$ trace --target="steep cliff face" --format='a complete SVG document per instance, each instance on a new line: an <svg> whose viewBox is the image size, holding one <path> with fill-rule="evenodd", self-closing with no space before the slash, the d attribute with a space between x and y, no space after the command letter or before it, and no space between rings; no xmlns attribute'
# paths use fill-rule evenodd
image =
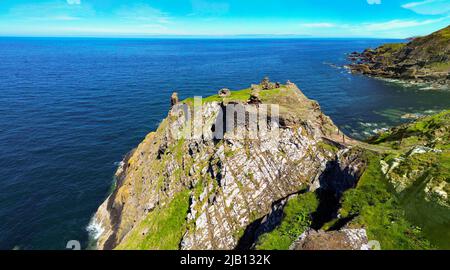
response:
<svg viewBox="0 0 450 270"><path fill-rule="evenodd" d="M353 166L348 166L343 171L341 166L332 166L325 175L333 175L322 187L314 192L299 194L284 202L283 207L278 207L271 216L281 216L280 222L276 226L264 231L257 237L255 248L260 249L365 249L370 248L393 249L450 249L450 209L449 205L450 161L450 111L444 111L438 114L422 118L414 122L399 126L370 139L368 143L356 142L339 163L347 165L349 161L358 160L352 164L364 163L362 174L344 173ZM347 189L345 183L351 178L359 178L356 185ZM271 221L270 215L265 221ZM343 186L344 192L340 192Z"/></svg>
<svg viewBox="0 0 450 270"><path fill-rule="evenodd" d="M408 43L385 44L375 49L368 49L361 53L353 53L348 57L356 63L350 66L352 71L380 77L404 79L419 82L429 82L448 87L450 83L450 26L446 27L427 36L415 38Z"/></svg>
<svg viewBox="0 0 450 270"><path fill-rule="evenodd" d="M199 102L191 98L179 103L176 94L172 98L172 108L157 130L149 134L140 145L125 158L116 174L117 184L114 191L99 208L93 219L91 228L96 228L97 248L102 249L368 249L373 239L383 249L409 249L450 248L449 157L450 112L446 111L392 129L365 142L355 141L342 134L329 118L322 113L316 101L308 100L292 82L282 85L265 82L234 93L224 88L218 95L206 98Z"/></svg>
<svg viewBox="0 0 450 270"><path fill-rule="evenodd" d="M346 164L340 163L339 156L345 155L344 147L332 138L342 138L337 128L328 117L324 115L315 101L307 99L295 85L290 84L267 90L258 89L237 91L226 97L213 96L203 100L201 111L204 134L198 138L179 138L173 134L180 132L190 133L195 129L184 120L195 107L190 100L176 104L156 132L150 133L145 139L124 161L117 173L117 188L100 207L94 218L99 235L98 249L177 249L232 249L237 247L249 225L270 213L273 205L305 189L316 189L326 185L337 185L336 190L344 190L354 185L358 177L352 177L363 165L356 156ZM267 104L278 104L279 115L275 116L275 108L267 116L260 113L256 117L265 117L264 121L268 122L267 131L258 127L258 134L255 138L231 136L235 134L249 134L252 130L250 121L238 122L232 127L226 125L229 120L224 118L227 107L244 105L248 117ZM211 139L221 123L225 123L225 131L223 138ZM342 171L347 177L343 183L333 183L333 176ZM255 100L255 94L258 102L249 105L247 100Z"/></svg>

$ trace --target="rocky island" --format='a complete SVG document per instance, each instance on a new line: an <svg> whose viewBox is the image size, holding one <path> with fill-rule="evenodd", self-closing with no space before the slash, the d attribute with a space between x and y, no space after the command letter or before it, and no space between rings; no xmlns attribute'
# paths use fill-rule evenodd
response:
<svg viewBox="0 0 450 270"><path fill-rule="evenodd" d="M394 79L399 79L418 84L423 83L431 84L433 88L450 88L450 26L447 27L431 34L427 36L414 38L409 43L395 43L385 44L375 49L367 49L361 53L357 52L351 53L348 58L354 63L348 66L353 73L360 73L376 77Z"/></svg>
<svg viewBox="0 0 450 270"><path fill-rule="evenodd" d="M295 249L366 249L377 248L376 242L381 249L417 249L450 248L450 111L445 111L390 130L364 142L356 141L344 135L328 116L323 113L318 103L307 98L294 83L272 83L266 78L262 83L240 91L220 90L219 94L203 99L200 104L194 99L179 101L177 95L172 96L171 109L156 131L147 135L140 145L126 156L116 174L116 185L114 190L97 211L90 227L96 230L97 249ZM193 136L195 126L186 121L196 114L201 116L202 136ZM244 121L231 121L225 112L230 109L246 111ZM256 136L231 136L238 134L250 134L255 127L258 131ZM259 119L258 125L253 126L251 119ZM177 131L189 136L179 137ZM214 136L222 130L223 136ZM267 108L267 114L260 111Z"/></svg>

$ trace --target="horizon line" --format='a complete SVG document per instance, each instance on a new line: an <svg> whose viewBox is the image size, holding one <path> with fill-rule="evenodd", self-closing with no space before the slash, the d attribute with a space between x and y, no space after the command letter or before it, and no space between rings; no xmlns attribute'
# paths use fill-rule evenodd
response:
<svg viewBox="0 0 450 270"><path fill-rule="evenodd" d="M382 37L360 36L320 36L308 35L286 34L248 34L226 35L172 35L166 34L144 35L26 35L4 34L0 34L0 38L99 38L97 39L106 38L128 39L126 38L144 39L212 39L264 39L276 38L293 39L370 39L393 40L406 40L410 38L390 37Z"/></svg>

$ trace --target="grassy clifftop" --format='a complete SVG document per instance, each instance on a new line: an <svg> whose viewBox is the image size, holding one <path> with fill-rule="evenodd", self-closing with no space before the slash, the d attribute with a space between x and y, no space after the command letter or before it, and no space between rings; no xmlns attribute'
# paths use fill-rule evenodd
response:
<svg viewBox="0 0 450 270"><path fill-rule="evenodd" d="M373 144L377 144L397 148L402 148L420 145L442 149L448 148L450 139L450 110L447 110L440 113L422 118L412 123L399 126L370 139L369 142Z"/></svg>
<svg viewBox="0 0 450 270"><path fill-rule="evenodd" d="M352 71L379 77L394 78L412 80L419 82L428 82L440 84L448 87L450 70L450 25L427 36L415 38L408 43L396 43L386 44L374 49L368 49L361 53L352 53L349 58L355 62L351 67Z"/></svg>
<svg viewBox="0 0 450 270"><path fill-rule="evenodd" d="M436 247L450 249L450 233L448 229L450 225L450 202L449 198L450 188L450 109L435 115L422 118L410 124L406 124L391 130L375 138L371 139L372 143L388 146L400 150L398 154L391 154L380 158L380 168L390 187L398 200L398 204L404 212L408 220L418 228L423 234Z"/></svg>
<svg viewBox="0 0 450 270"><path fill-rule="evenodd" d="M408 43L387 44L377 48L381 52L391 51L388 55L391 59L389 59L391 63L400 64L410 64L417 63L422 64L427 67L433 67L436 63L445 64L450 62L450 26L446 27L427 36L414 38L413 40Z"/></svg>

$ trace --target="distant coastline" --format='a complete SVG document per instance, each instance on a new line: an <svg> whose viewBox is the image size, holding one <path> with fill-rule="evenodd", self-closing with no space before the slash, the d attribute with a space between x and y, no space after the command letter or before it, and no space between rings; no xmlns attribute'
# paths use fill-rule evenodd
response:
<svg viewBox="0 0 450 270"><path fill-rule="evenodd" d="M354 62L347 67L353 72L368 75L379 78L383 78L391 80L400 80L411 85L416 85L426 89L437 89L446 90L450 88L450 26L423 37L418 37L411 39L407 42L399 43L387 43L375 49L368 48L362 52L353 52L348 55L348 59Z"/></svg>

